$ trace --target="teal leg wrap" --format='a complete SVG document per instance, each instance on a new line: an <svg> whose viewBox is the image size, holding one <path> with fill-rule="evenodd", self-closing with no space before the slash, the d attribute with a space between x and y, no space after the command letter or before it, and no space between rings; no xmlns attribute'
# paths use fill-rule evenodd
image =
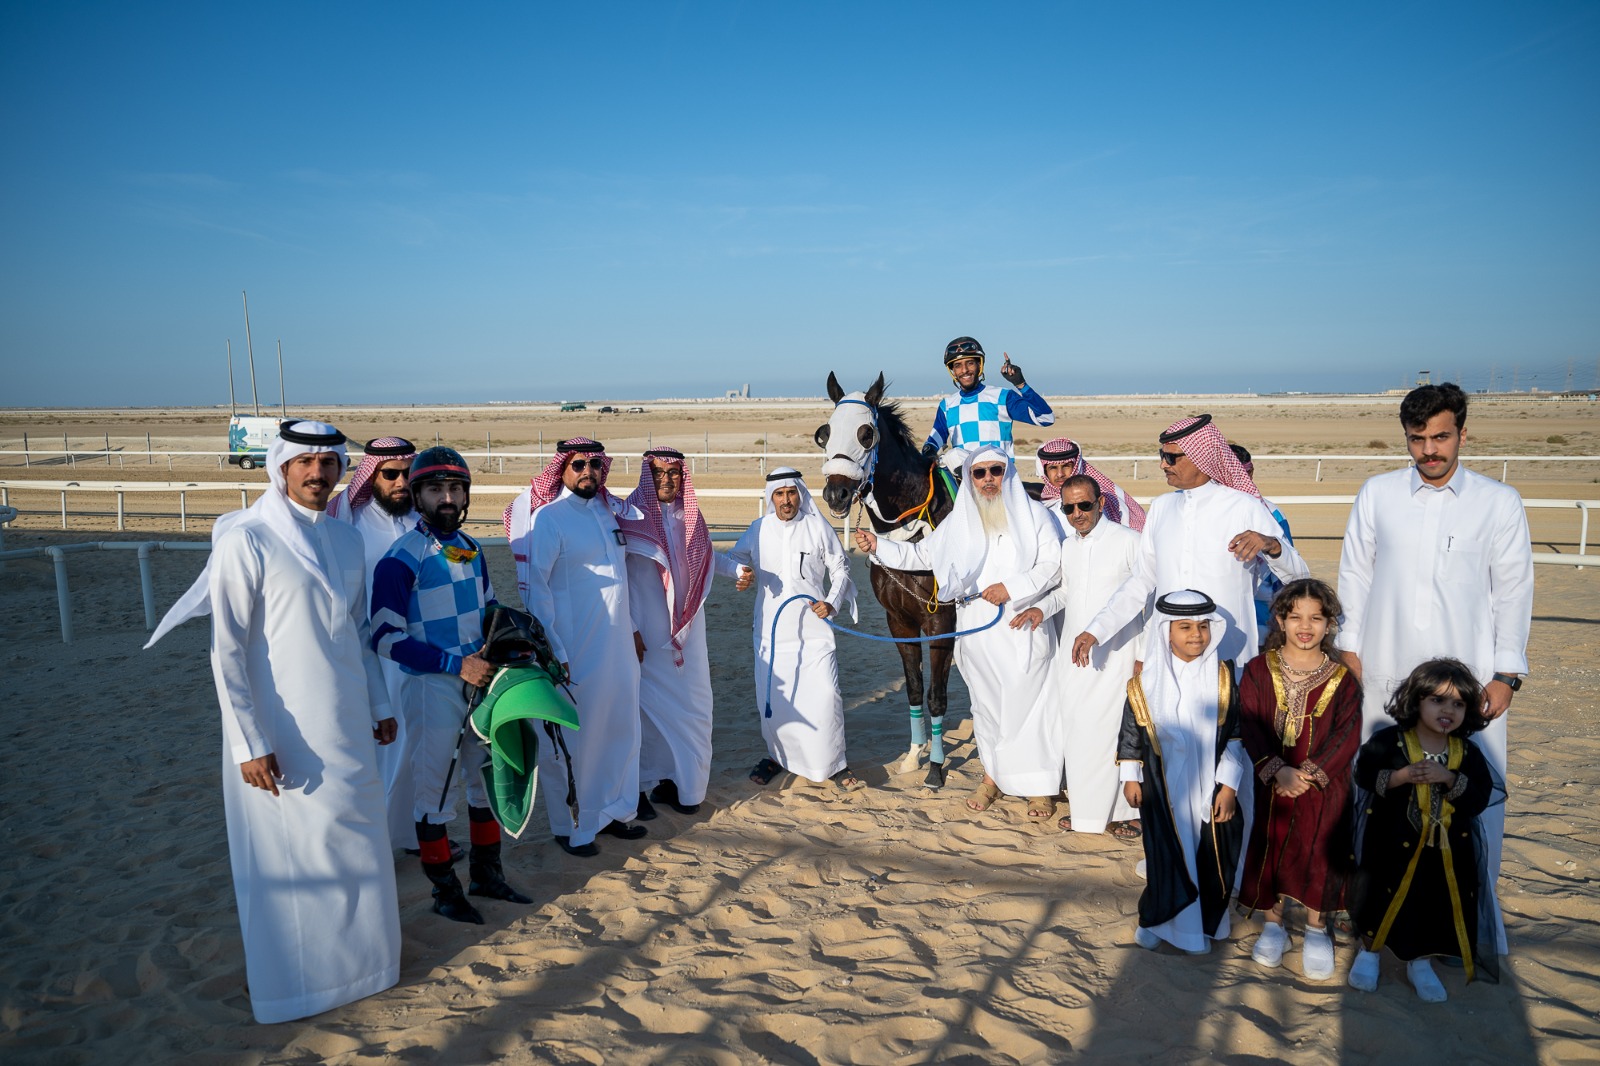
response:
<svg viewBox="0 0 1600 1066"><path fill-rule="evenodd" d="M942 763L946 760L943 745L943 725L942 716L930 718L930 750L929 757L931 763Z"/></svg>
<svg viewBox="0 0 1600 1066"><path fill-rule="evenodd" d="M910 717L911 745L916 748L927 741L925 716L923 710L920 706L912 706L909 711Z"/></svg>

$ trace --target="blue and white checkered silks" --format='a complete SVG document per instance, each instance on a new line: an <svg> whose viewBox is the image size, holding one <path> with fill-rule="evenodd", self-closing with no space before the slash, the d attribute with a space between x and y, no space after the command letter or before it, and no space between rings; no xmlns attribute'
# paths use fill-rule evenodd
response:
<svg viewBox="0 0 1600 1066"><path fill-rule="evenodd" d="M416 576L403 619L392 604L374 603L373 623L380 654L388 654L388 647L406 638L416 639L451 657L466 657L483 646L483 618L487 605L495 601L480 545L466 534L458 532L450 538L451 546L478 552L470 561L449 562L436 539L415 528L396 541L385 557L401 561ZM394 656L406 673L419 674L424 672L406 664L403 656Z"/></svg>
<svg viewBox="0 0 1600 1066"><path fill-rule="evenodd" d="M1254 591L1255 607L1259 641L1263 646L1271 628L1271 615L1270 606L1277 593L1284 587L1284 582L1265 568L1264 563ZM1276 506L1269 501L1263 500L1281 529L1285 541L1292 545L1293 539L1288 520Z"/></svg>
<svg viewBox="0 0 1600 1066"><path fill-rule="evenodd" d="M948 396L941 402L945 417L945 422L950 428L950 445L954 448L968 449L982 445L1000 446L1009 454L1013 453L1013 421L1003 393L1010 391L1002 386L988 385L970 397L964 397L959 394Z"/></svg>

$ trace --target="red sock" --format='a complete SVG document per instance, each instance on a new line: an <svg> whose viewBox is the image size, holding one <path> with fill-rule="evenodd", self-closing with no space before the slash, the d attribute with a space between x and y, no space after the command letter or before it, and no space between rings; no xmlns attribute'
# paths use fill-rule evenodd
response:
<svg viewBox="0 0 1600 1066"><path fill-rule="evenodd" d="M438 839L430 840L419 840L419 845L421 861L425 864L443 864L447 865L452 862L448 838L442 835Z"/></svg>
<svg viewBox="0 0 1600 1066"><path fill-rule="evenodd" d="M501 841L501 833L499 824L493 820L484 822L470 821L470 843L479 846L496 844Z"/></svg>

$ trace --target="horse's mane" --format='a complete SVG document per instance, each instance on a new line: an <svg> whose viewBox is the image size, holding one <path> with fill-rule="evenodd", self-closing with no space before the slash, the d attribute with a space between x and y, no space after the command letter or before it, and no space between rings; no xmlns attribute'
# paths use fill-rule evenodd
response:
<svg viewBox="0 0 1600 1066"><path fill-rule="evenodd" d="M882 399L877 408L880 437L886 441L892 439L900 445L901 449L916 454L921 447L914 432L907 423L897 400Z"/></svg>

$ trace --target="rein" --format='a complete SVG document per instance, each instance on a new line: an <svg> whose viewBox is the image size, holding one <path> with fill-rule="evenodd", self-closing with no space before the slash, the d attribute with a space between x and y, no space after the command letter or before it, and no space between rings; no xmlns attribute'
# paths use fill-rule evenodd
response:
<svg viewBox="0 0 1600 1066"><path fill-rule="evenodd" d="M911 643L931 643L938 640L951 639L977 634L994 627L1001 619L1004 613L1004 605L996 605L995 617L983 625L971 629L933 636L918 636L899 638L866 633L837 624L830 619L820 619L836 631L873 641L896 644ZM771 694L775 668L776 636L778 624L784 610L791 604L801 600L808 600L813 603L820 602L816 597L803 593L797 593L784 601L775 613L770 631L768 654L768 674L764 718L772 717ZM981 597L974 596L951 601L956 605L966 604Z"/></svg>

